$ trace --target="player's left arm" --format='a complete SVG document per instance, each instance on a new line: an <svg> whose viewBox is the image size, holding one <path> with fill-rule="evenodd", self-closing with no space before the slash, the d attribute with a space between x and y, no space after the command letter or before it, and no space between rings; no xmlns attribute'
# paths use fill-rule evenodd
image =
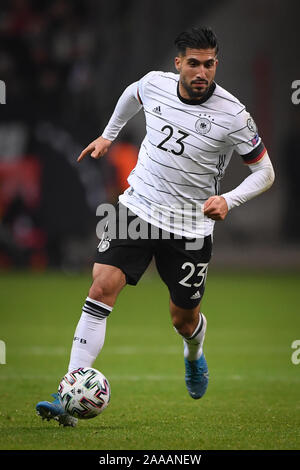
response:
<svg viewBox="0 0 300 470"><path fill-rule="evenodd" d="M266 149L264 149L262 157L256 162L247 164L251 172L251 174L242 181L242 183L232 190L219 196L212 196L204 203L204 214L213 219L214 220L224 220L229 210L244 203L269 189L273 184L275 177L274 169Z"/></svg>
<svg viewBox="0 0 300 470"><path fill-rule="evenodd" d="M257 126L249 113L245 108L233 118L231 127L226 138L228 144L233 146L235 151L241 156L245 164L249 167L251 174L243 180L241 184L234 189L220 196L212 196L204 203L204 214L215 220L223 220L226 216L229 210L257 196L267 190L271 187L275 179L274 170L266 149L258 133Z"/></svg>

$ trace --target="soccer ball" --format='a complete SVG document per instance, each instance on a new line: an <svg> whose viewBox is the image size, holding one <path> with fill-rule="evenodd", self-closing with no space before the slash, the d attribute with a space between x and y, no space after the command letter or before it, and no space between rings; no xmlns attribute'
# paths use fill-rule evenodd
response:
<svg viewBox="0 0 300 470"><path fill-rule="evenodd" d="M109 382L101 372L93 368L87 367L83 367L67 373L62 379L58 388L58 396L62 406L67 413L79 419L89 419L97 416L107 407L110 400L110 395L111 395Z"/></svg>

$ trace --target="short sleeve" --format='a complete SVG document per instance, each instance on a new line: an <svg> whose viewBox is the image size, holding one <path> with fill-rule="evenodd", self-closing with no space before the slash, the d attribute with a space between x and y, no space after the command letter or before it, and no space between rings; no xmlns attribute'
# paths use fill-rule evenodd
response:
<svg viewBox="0 0 300 470"><path fill-rule="evenodd" d="M251 115L244 109L243 111L236 115L232 125L227 136L228 141L242 158L246 164L250 164L258 162L263 157L266 150L264 145L259 135L257 127Z"/></svg>

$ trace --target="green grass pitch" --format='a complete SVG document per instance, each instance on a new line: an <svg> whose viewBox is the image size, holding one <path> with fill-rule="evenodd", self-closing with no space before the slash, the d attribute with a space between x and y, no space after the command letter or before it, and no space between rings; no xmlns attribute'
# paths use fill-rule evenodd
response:
<svg viewBox="0 0 300 470"><path fill-rule="evenodd" d="M200 400L192 400L185 389L182 340L172 328L169 315L167 289L155 275L147 272L137 287L126 287L119 297L117 304L108 321L106 341L103 350L94 365L108 377L112 389L111 402L103 414L94 419L80 422L76 428L62 428L53 421L43 421L34 413L37 401L51 399L50 394L57 390L58 382L67 369L72 338L91 280L89 275L67 275L59 273L32 274L28 273L2 273L0 277L1 294L0 301L1 322L0 337L6 344L6 364L0 365L0 449L133 450L205 450L300 449L300 366L292 363L292 342L300 337L300 275L295 273L220 273L210 270L202 309L208 320L205 348L210 374L210 382L206 395Z"/></svg>

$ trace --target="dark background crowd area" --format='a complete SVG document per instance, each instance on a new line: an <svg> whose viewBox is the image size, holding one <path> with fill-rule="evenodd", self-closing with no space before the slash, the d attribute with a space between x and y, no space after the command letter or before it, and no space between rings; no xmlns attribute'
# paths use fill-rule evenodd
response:
<svg viewBox="0 0 300 470"><path fill-rule="evenodd" d="M0 107L0 268L26 267L45 269L50 267L77 270L90 266L97 243L96 232L96 207L103 202L114 202L126 186L126 176L135 165L139 144L143 137L143 119L133 121L121 134L108 156L98 161L88 158L78 165L76 158L87 144L101 134L118 98L126 86L153 69L173 70L174 39L179 32L207 19L213 28L216 18L221 39L226 26L222 18L224 5L236 10L233 2L212 1L208 4L197 1L175 2L170 0L160 1L114 0L110 2L91 0L9 0L1 0L0 13L0 79L6 84L6 104ZM293 246L299 242L299 188L298 179L300 160L299 136L300 122L300 108L291 104L289 90L287 95L290 125L281 132L280 139L270 139L270 146L274 151L275 167L284 175L280 190L268 197L266 211L280 200L285 207L280 206L276 214L270 217L270 233L275 234L276 243ZM245 216L243 228L236 218L226 226L227 234L219 238L229 246L239 241L243 247L260 240L250 235ZM221 78L230 85L231 75L225 71ZM270 33L278 18L273 16L269 27ZM247 34L249 49L252 40ZM300 78L291 72L291 79ZM226 32L236 23L234 19ZM235 182L229 178L229 187ZM286 157L280 160L281 151ZM234 87L232 92L240 95ZM227 50L231 47L228 39ZM254 7L260 4L254 1Z"/></svg>

